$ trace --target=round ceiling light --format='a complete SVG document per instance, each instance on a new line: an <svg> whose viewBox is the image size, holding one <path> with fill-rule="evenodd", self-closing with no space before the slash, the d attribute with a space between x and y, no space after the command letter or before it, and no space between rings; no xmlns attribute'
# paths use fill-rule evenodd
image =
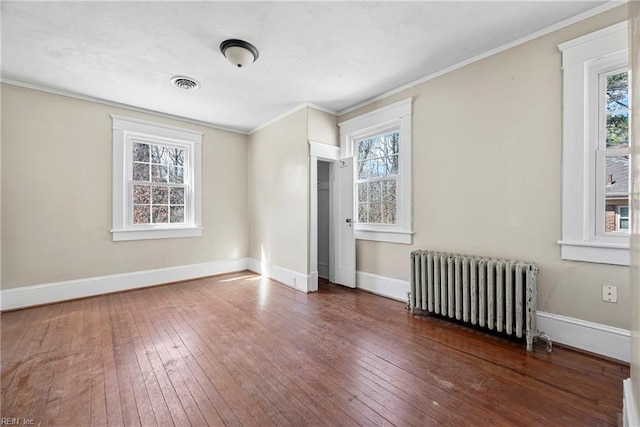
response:
<svg viewBox="0 0 640 427"><path fill-rule="evenodd" d="M200 87L199 83L195 80L189 77L183 76L174 76L171 80L172 84L176 87L183 90L190 91L196 90Z"/></svg>
<svg viewBox="0 0 640 427"><path fill-rule="evenodd" d="M259 53L256 47L246 41L235 39L230 39L222 42L220 46L220 50L230 63L239 68L245 67L250 65L258 59Z"/></svg>

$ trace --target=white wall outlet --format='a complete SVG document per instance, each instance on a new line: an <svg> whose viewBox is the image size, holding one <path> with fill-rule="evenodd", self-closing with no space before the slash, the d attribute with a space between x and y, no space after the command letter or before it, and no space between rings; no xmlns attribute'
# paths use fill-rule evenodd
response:
<svg viewBox="0 0 640 427"><path fill-rule="evenodd" d="M617 287L615 286L607 285L603 285L602 290L602 300L606 302L618 303L617 302Z"/></svg>

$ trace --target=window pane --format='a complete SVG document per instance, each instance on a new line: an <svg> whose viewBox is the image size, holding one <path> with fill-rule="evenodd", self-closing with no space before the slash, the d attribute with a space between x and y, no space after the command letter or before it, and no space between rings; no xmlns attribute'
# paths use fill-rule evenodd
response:
<svg viewBox="0 0 640 427"><path fill-rule="evenodd" d="M183 205L184 203L184 188L171 188L170 191L170 203L173 205Z"/></svg>
<svg viewBox="0 0 640 427"><path fill-rule="evenodd" d="M382 206L382 222L386 224L395 224L396 222L396 204L394 203L384 203Z"/></svg>
<svg viewBox="0 0 640 427"><path fill-rule="evenodd" d="M358 223L381 224L397 224L396 187L397 183L396 179L379 179L388 176L394 176L399 174L398 156L399 144L399 131L392 131L358 141L358 164L357 179L369 181L356 183L358 196Z"/></svg>
<svg viewBox="0 0 640 427"><path fill-rule="evenodd" d="M169 164L173 166L180 166L180 167L184 166L185 150L178 148L170 148L167 155Z"/></svg>
<svg viewBox="0 0 640 427"><path fill-rule="evenodd" d="M606 144L607 148L619 148L628 147L629 141L629 113L627 110L626 112L616 113L608 115L606 119Z"/></svg>
<svg viewBox="0 0 640 427"><path fill-rule="evenodd" d="M141 163L133 163L132 176L133 181L144 181L149 182L149 164Z"/></svg>
<svg viewBox="0 0 640 427"><path fill-rule="evenodd" d="M148 144L134 143L133 146L133 161L144 162L149 162L149 156L150 152Z"/></svg>
<svg viewBox="0 0 640 427"><path fill-rule="evenodd" d="M387 171L386 175L397 175L398 173L398 155L393 155L389 157L388 156L387 167Z"/></svg>
<svg viewBox="0 0 640 427"><path fill-rule="evenodd" d="M153 192L152 190L153 197L152 197L154 205L163 204L165 205L168 204L169 187L159 186L157 187L153 187Z"/></svg>
<svg viewBox="0 0 640 427"><path fill-rule="evenodd" d="M170 210L171 213L170 220L171 223L181 223L185 222L184 219L184 207L180 206L172 206Z"/></svg>
<svg viewBox="0 0 640 427"><path fill-rule="evenodd" d="M150 205L133 205L133 224L150 224Z"/></svg>
<svg viewBox="0 0 640 427"><path fill-rule="evenodd" d="M358 179L367 179L371 177L371 174L372 162L375 162L375 160L364 160L366 161L358 162Z"/></svg>
<svg viewBox="0 0 640 427"><path fill-rule="evenodd" d="M386 180L382 181L383 201L386 202L391 202L395 203L396 199L396 180Z"/></svg>
<svg viewBox="0 0 640 427"><path fill-rule="evenodd" d="M368 221L368 206L370 206L366 203L359 203L358 206L358 223L367 223Z"/></svg>
<svg viewBox="0 0 640 427"><path fill-rule="evenodd" d="M386 142L387 154L388 155L398 154L399 150L399 132L394 132L389 134L385 135L386 138Z"/></svg>
<svg viewBox="0 0 640 427"><path fill-rule="evenodd" d="M168 182L168 168L167 166L157 165L153 165L151 166L152 178L152 182Z"/></svg>
<svg viewBox="0 0 640 427"><path fill-rule="evenodd" d="M369 223L381 223L381 204L379 203L371 203L369 209Z"/></svg>
<svg viewBox="0 0 640 427"><path fill-rule="evenodd" d="M152 211L152 219L153 223L168 223L168 206L153 206Z"/></svg>
<svg viewBox="0 0 640 427"><path fill-rule="evenodd" d="M607 76L606 101L606 108L607 112L626 111L629 107L628 75L627 71L620 73Z"/></svg>
<svg viewBox="0 0 640 427"><path fill-rule="evenodd" d="M387 159L383 157L384 158L377 159L373 161L377 162L375 164L376 169L374 175L375 176L386 176L387 174Z"/></svg>
<svg viewBox="0 0 640 427"><path fill-rule="evenodd" d="M618 227L622 230L629 230L629 219L627 218L621 218L620 221L620 227Z"/></svg>
<svg viewBox="0 0 640 427"><path fill-rule="evenodd" d="M367 202L368 200L368 183L359 183L358 185L357 183L358 202Z"/></svg>
<svg viewBox="0 0 640 427"><path fill-rule="evenodd" d="M619 215L622 210L629 205L629 156L606 156L605 187L605 232L613 232L623 230L628 230L628 223L627 228L623 228L622 220L618 220L621 215Z"/></svg>
<svg viewBox="0 0 640 427"><path fill-rule="evenodd" d="M151 145L151 163L166 165L170 164L169 153L168 154L169 149L167 147L156 145Z"/></svg>
<svg viewBox="0 0 640 427"><path fill-rule="evenodd" d="M180 184L184 182L184 171L183 167L170 166L169 169L169 182L173 183L177 183Z"/></svg>
<svg viewBox="0 0 640 427"><path fill-rule="evenodd" d="M133 204L150 204L151 196L151 187L144 185L133 185Z"/></svg>
<svg viewBox="0 0 640 427"><path fill-rule="evenodd" d="M376 158L384 157L385 155L385 142L384 138L380 136L376 136L371 139L372 141L372 147L371 151L372 155L371 157Z"/></svg>
<svg viewBox="0 0 640 427"><path fill-rule="evenodd" d="M358 160L360 161L368 159L369 157L370 152L371 148L371 139L367 139L365 140L359 141L358 146Z"/></svg>
<svg viewBox="0 0 640 427"><path fill-rule="evenodd" d="M372 202L380 202L381 198L381 187L382 182L378 181L374 182L371 182L370 185L369 201Z"/></svg>

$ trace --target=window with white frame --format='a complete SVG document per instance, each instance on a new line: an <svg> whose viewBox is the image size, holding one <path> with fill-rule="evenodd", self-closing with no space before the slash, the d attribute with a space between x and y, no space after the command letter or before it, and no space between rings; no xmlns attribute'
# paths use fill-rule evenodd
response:
<svg viewBox="0 0 640 427"><path fill-rule="evenodd" d="M113 228L112 232L114 241L180 237L193 237L202 235L200 186L201 180L201 147L202 133L195 131L113 115Z"/></svg>
<svg viewBox="0 0 640 427"><path fill-rule="evenodd" d="M354 165L354 229L356 239L381 241L410 244L412 240L411 148L411 129L412 99L410 98L339 124L341 133L341 157L353 157Z"/></svg>
<svg viewBox="0 0 640 427"><path fill-rule="evenodd" d="M627 24L624 22L559 45L563 61L563 197L561 248L563 259L623 265L629 265L629 109L631 104Z"/></svg>
<svg viewBox="0 0 640 427"><path fill-rule="evenodd" d="M357 219L357 224L386 224L393 225L397 223L397 204L396 192L399 175L398 161L399 153L399 130L394 130L355 141L357 149L355 186Z"/></svg>

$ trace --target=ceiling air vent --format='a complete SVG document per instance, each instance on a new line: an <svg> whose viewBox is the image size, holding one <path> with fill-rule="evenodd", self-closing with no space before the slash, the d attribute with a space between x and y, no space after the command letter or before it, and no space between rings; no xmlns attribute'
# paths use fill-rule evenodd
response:
<svg viewBox="0 0 640 427"><path fill-rule="evenodd" d="M172 84L176 87L183 90L190 91L196 90L200 86L198 82L191 78L184 76L176 76L171 79Z"/></svg>

